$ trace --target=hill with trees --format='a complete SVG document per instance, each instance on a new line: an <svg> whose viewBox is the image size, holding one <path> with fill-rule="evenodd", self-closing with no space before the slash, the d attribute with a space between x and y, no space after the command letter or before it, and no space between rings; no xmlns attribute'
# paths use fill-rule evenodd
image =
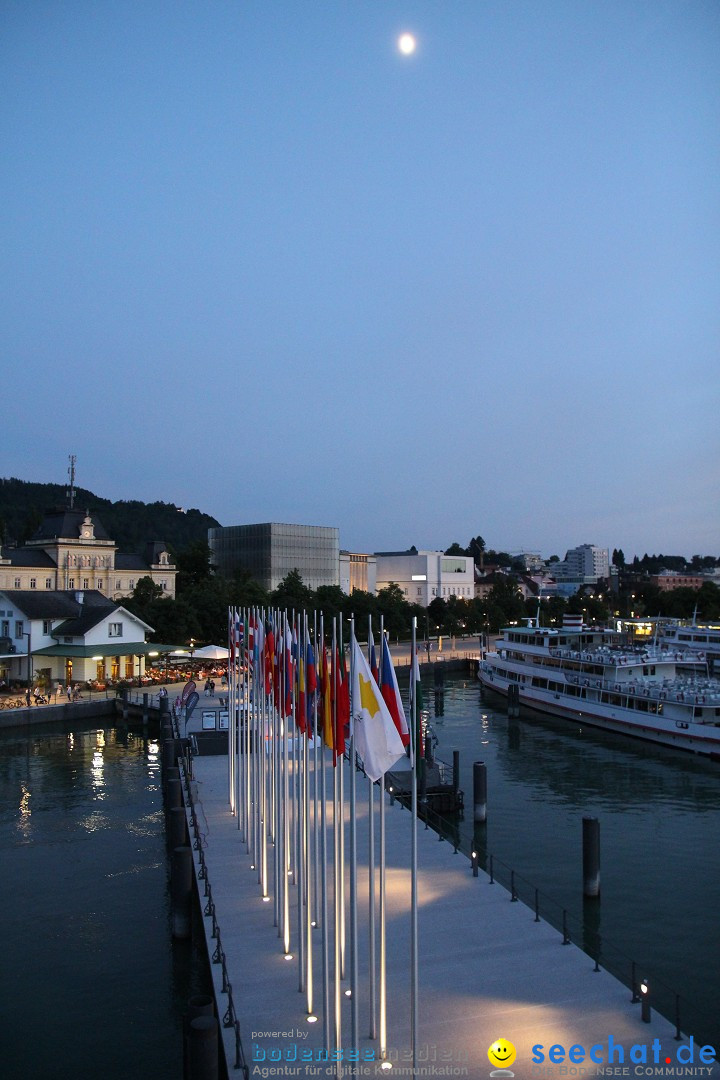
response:
<svg viewBox="0 0 720 1080"><path fill-rule="evenodd" d="M207 530L220 524L216 519L195 509L185 511L171 503L157 502L147 504L136 500L114 502L96 495L87 489L77 487L74 492L75 506L98 515L109 536L116 542L120 551L141 551L147 541L161 540L167 543L174 555L197 542L207 543ZM0 542L22 544L33 535L48 510L68 506L66 485L28 482L14 478L0 478Z"/></svg>

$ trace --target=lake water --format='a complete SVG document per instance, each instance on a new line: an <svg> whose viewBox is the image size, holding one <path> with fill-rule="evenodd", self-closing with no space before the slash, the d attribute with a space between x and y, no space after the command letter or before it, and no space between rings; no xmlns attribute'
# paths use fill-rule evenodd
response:
<svg viewBox="0 0 720 1080"><path fill-rule="evenodd" d="M166 853L157 743L136 731L96 724L72 730L48 729L25 736L0 735L0 898L3 914L3 961L0 982L0 1013L3 1017L3 1080L42 1076L44 1080L125 1080L129 1076L176 1080L182 1069L181 1028L188 997L209 991L205 957L193 945L171 942ZM568 910L573 940L600 940L604 963L628 972L631 957L659 994L661 982L680 995L683 1028L702 1041L720 1045L720 932L717 925L720 908L720 765L695 757L531 713L509 721L502 700L482 691L474 678L453 677L437 699L426 682L425 699L444 760L459 750L467 817L456 826L457 840L468 850L475 839L484 861L493 852L499 879L507 880L507 866L515 869L522 898L540 890L542 915L559 925L562 907ZM602 899L588 904L582 898L582 816L597 816L601 823ZM488 822L472 836L472 762L483 759L488 768ZM670 1016L674 999L668 991L661 1010Z"/></svg>
<svg viewBox="0 0 720 1080"><path fill-rule="evenodd" d="M488 818L474 838L484 860L490 852L524 879L520 891L533 902L535 886L541 891L541 906L561 925L562 907L568 910L574 941L593 945L599 939L607 967L629 973L629 960L636 960L638 977L648 977L665 1014L674 1019L675 993L680 994L682 1026L704 1041L720 1047L720 933L718 917L720 910L720 763L523 710L520 720L508 720L505 702L469 677L448 679L443 695L434 696L431 682L425 685L425 703L439 741L438 756L451 763L453 750L459 750L466 812L458 827L463 846L472 847L472 762L484 759L488 776ZM601 831L601 901L582 901L582 817L598 817Z"/></svg>
<svg viewBox="0 0 720 1080"><path fill-rule="evenodd" d="M182 1074L182 1016L191 995L208 992L205 958L193 945L171 941L166 850L157 742L136 731L98 725L71 730L43 729L27 736L0 735L0 903L3 913L3 958L0 985L0 1014L3 1018L3 1080L36 1077L81 1080L125 1080L130 1076L175 1080Z"/></svg>

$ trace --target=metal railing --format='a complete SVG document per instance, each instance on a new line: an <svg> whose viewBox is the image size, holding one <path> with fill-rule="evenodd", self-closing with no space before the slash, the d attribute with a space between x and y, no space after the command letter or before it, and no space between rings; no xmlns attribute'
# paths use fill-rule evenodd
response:
<svg viewBox="0 0 720 1080"><path fill-rule="evenodd" d="M499 884L510 893L510 902L521 902L533 912L535 922L545 921L562 935L560 944L567 945L573 943L594 962L593 971L598 972L603 968L631 991L630 1003L640 1003L640 984L637 962L617 948L607 943L600 933L588 920L577 917L559 902L539 889L493 853L478 850L465 838L461 836L458 823L439 814L426 805L418 806L418 819L423 822L426 830L431 829L437 833L439 842L450 842L456 854L466 855L476 877L478 868L483 869L489 878L489 885ZM675 1040L681 1040L681 995L654 975L651 980L652 1006L675 1026ZM395 799L406 809L410 809L408 800L404 797ZM649 975L647 964L642 967L643 975Z"/></svg>
<svg viewBox="0 0 720 1080"><path fill-rule="evenodd" d="M250 1073L243 1048L239 1022L235 1008L232 985L229 979L225 952L222 946L220 926L217 920L215 905L203 848L204 841L201 832L193 798L192 779L192 749L189 741L185 743L182 755L178 758L181 780L184 786L184 795L190 816L191 841L193 849L197 854L199 868L197 872L198 894L200 896L200 882L204 883L201 905L203 917L211 919L211 939L217 942L211 956L211 964L221 964L222 981L221 993L227 995L228 1001L226 1010L222 1017L222 1027L234 1029L235 1056L234 1067L242 1072L245 1080L249 1080ZM178 716L173 706L172 720L175 737L179 738Z"/></svg>

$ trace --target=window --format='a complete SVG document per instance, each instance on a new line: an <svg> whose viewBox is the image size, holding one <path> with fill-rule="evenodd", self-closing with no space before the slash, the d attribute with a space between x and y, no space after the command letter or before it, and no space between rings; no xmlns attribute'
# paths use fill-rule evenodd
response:
<svg viewBox="0 0 720 1080"><path fill-rule="evenodd" d="M30 588L35 590L36 586L36 578L31 578L30 581Z"/></svg>
<svg viewBox="0 0 720 1080"><path fill-rule="evenodd" d="M121 590L122 586L121 579L117 579L116 582L116 587L115 585L116 590Z"/></svg>
<svg viewBox="0 0 720 1080"><path fill-rule="evenodd" d="M74 578L69 578L68 581L68 588L73 590L75 586L75 582Z"/></svg>
<svg viewBox="0 0 720 1080"><path fill-rule="evenodd" d="M15 639L21 639L24 635L24 624L22 620L16 620L15 625Z"/></svg>
<svg viewBox="0 0 720 1080"><path fill-rule="evenodd" d="M21 579L20 577L16 577L14 581L14 588L16 589L20 589L21 587Z"/></svg>
<svg viewBox="0 0 720 1080"><path fill-rule="evenodd" d="M89 587L89 579L87 578L83 578L83 589L88 589Z"/></svg>
<svg viewBox="0 0 720 1080"><path fill-rule="evenodd" d="M96 588L97 590L101 590L102 586L102 580L98 577L96 580Z"/></svg>
<svg viewBox="0 0 720 1080"><path fill-rule="evenodd" d="M52 578L46 578L45 583L46 590L47 589L52 589L53 585L52 580Z"/></svg>
<svg viewBox="0 0 720 1080"><path fill-rule="evenodd" d="M51 634L52 626L52 620L43 620L43 635L47 636Z"/></svg>
<svg viewBox="0 0 720 1080"><path fill-rule="evenodd" d="M10 634L9 625L9 620L2 620L2 627L0 636L7 638Z"/></svg>
<svg viewBox="0 0 720 1080"><path fill-rule="evenodd" d="M135 586L135 579L129 579L128 586L130 590L134 590Z"/></svg>
<svg viewBox="0 0 720 1080"><path fill-rule="evenodd" d="M122 622L117 622L113 623L108 623L108 637L119 637L123 636L123 626Z"/></svg>

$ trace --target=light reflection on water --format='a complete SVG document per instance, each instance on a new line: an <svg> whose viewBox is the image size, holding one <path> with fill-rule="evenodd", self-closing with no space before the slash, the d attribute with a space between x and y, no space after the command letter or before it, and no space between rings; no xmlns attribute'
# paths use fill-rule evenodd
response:
<svg viewBox="0 0 720 1080"><path fill-rule="evenodd" d="M192 993L207 992L195 946L171 942L167 903L167 868L157 740L124 729L95 728L20 736L0 734L0 903L3 913L3 970L13 976L0 981L0 1013L3 1017L3 1080L64 1076L79 1080L124 1080L128 1076L151 1076L156 1080L174 1080L182 1071L181 1016Z"/></svg>
<svg viewBox="0 0 720 1080"><path fill-rule="evenodd" d="M582 920L582 817L598 816L601 827L601 900L594 913L600 937L680 993L698 1036L720 1045L720 1023L716 1009L708 1003L720 1000L720 928L720 874L715 853L720 847L720 764L690 755L523 710L519 720L509 720L503 700L481 689L473 678L448 678L444 694L424 693L438 741L437 756L451 763L453 749L459 750L466 811L458 830L469 848L474 842L485 855L490 852ZM472 833L472 762L481 759L488 765L488 822Z"/></svg>

